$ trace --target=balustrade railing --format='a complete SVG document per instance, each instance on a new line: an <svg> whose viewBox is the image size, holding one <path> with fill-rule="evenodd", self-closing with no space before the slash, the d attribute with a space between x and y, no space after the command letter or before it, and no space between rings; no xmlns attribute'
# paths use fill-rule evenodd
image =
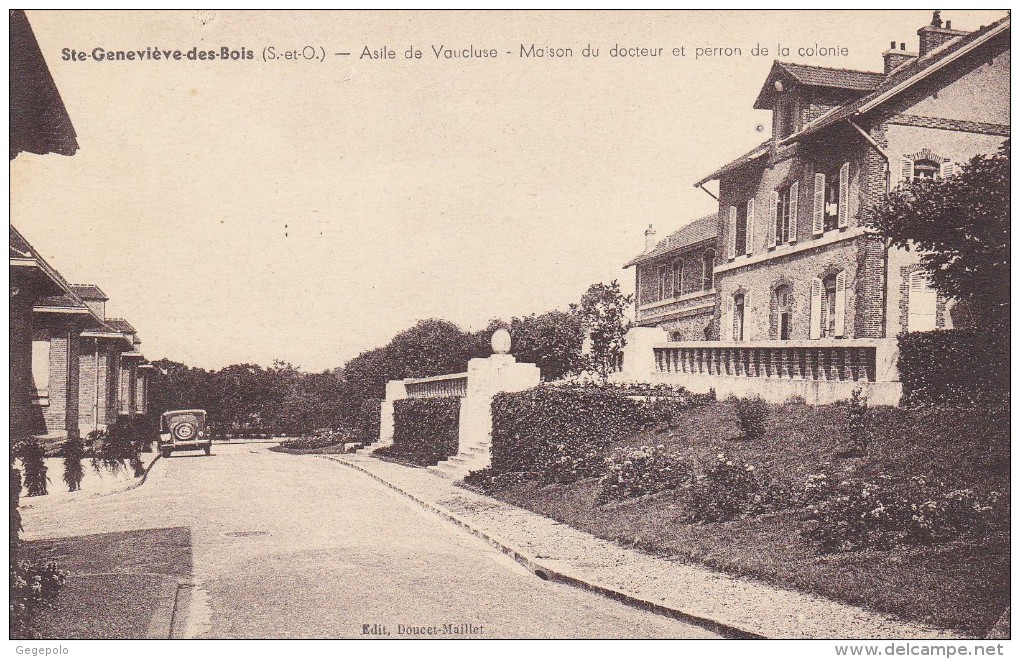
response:
<svg viewBox="0 0 1020 659"><path fill-rule="evenodd" d="M676 344L663 344L654 348L656 372L665 373L827 381L876 381L876 347L872 345L812 345L808 342L781 346L771 341L771 345L735 344L718 345Z"/></svg>
<svg viewBox="0 0 1020 659"><path fill-rule="evenodd" d="M467 397L467 384L468 378L467 373L454 374L409 380L404 381L407 398L463 397Z"/></svg>

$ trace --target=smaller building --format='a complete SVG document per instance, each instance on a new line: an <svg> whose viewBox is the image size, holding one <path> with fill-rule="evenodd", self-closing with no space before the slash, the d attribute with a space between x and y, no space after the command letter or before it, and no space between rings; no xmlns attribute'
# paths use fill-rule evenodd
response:
<svg viewBox="0 0 1020 659"><path fill-rule="evenodd" d="M637 324L641 326L658 326L665 330L672 341L707 340L711 335L716 302L715 278L714 273L718 227L717 213L712 213L687 224L661 241L655 242L656 233L651 225L645 232L645 252L628 262L623 268L636 267L635 311Z"/></svg>

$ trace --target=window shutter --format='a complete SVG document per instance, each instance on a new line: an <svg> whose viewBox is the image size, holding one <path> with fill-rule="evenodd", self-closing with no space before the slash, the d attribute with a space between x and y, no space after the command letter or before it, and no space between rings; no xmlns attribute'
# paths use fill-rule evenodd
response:
<svg viewBox="0 0 1020 659"><path fill-rule="evenodd" d="M846 275L845 271L840 271L836 277L835 305L834 334L837 337L843 337L845 333L846 301Z"/></svg>
<svg viewBox="0 0 1020 659"><path fill-rule="evenodd" d="M733 341L733 300L729 297L724 297L722 305L722 313L720 321L720 340L725 341Z"/></svg>
<svg viewBox="0 0 1020 659"><path fill-rule="evenodd" d="M755 208L754 199L748 200L746 209L747 211L746 230L745 243L745 251L749 256L753 250L753 237L755 222Z"/></svg>
<svg viewBox="0 0 1020 659"><path fill-rule="evenodd" d="M813 278L811 282L810 321L810 339L818 339L821 335L821 320L822 288L823 286L821 278Z"/></svg>
<svg viewBox="0 0 1020 659"><path fill-rule="evenodd" d="M753 326L750 301L750 293L745 291L744 298L744 316L743 321L744 341L753 341L753 334L752 330Z"/></svg>
<svg viewBox="0 0 1020 659"><path fill-rule="evenodd" d="M840 228L847 228L849 219L849 207L848 203L849 197L849 162L842 164L839 175L839 195L838 222L837 226Z"/></svg>
<svg viewBox="0 0 1020 659"><path fill-rule="evenodd" d="M940 164L940 178L947 178L954 175L956 172L956 168L955 164L951 161L947 161Z"/></svg>
<svg viewBox="0 0 1020 659"><path fill-rule="evenodd" d="M770 195L769 228L768 226L768 247L772 248L776 246L777 241L778 208L779 196L778 191L772 191Z"/></svg>
<svg viewBox="0 0 1020 659"><path fill-rule="evenodd" d="M731 206L729 210L729 231L728 254L728 259L733 260L736 255L736 226L737 210L735 206Z"/></svg>
<svg viewBox="0 0 1020 659"><path fill-rule="evenodd" d="M909 156L902 156L901 163L900 180L900 184L908 184L912 182L914 175L914 165L913 158Z"/></svg>
<svg viewBox="0 0 1020 659"><path fill-rule="evenodd" d="M824 174L816 173L815 178L812 232L815 236L824 233L824 216L825 194L825 182L826 178Z"/></svg>
<svg viewBox="0 0 1020 659"><path fill-rule="evenodd" d="M790 191L789 242L796 242L797 238L797 224L799 192L799 182L794 182L791 186Z"/></svg>
<svg viewBox="0 0 1020 659"><path fill-rule="evenodd" d="M923 271L914 271L909 278L908 319L908 332L923 331L928 331L936 329L936 315L937 293L929 285Z"/></svg>

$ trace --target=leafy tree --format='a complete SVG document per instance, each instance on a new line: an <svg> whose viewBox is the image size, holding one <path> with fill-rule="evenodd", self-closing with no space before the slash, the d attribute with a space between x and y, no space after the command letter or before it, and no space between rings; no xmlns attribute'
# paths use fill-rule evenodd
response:
<svg viewBox="0 0 1020 659"><path fill-rule="evenodd" d="M865 210L863 216L864 222L874 228L898 247L919 250L921 263L931 284L940 294L967 303L979 327L987 331L1009 331L1010 265L1010 141L1006 140L994 156L974 156L958 175L905 185L887 194L881 202Z"/></svg>
<svg viewBox="0 0 1020 659"><path fill-rule="evenodd" d="M580 317L583 330L590 343L589 351L585 358L586 370L596 374L605 382L613 371L621 355L625 342L625 336L632 324L625 314L633 301L633 295L622 295L617 279L608 284L600 283L591 285L576 307L576 312Z"/></svg>

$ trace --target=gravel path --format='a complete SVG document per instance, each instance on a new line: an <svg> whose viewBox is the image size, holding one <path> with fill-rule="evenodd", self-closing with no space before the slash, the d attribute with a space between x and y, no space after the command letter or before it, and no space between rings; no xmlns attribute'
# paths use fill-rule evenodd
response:
<svg viewBox="0 0 1020 659"><path fill-rule="evenodd" d="M923 626L818 597L718 573L698 566L671 561L627 549L529 511L456 487L453 482L421 469L407 467L362 455L323 456L330 460L364 471L456 522L521 555L518 560L529 561L579 582L641 601L646 605L659 606L699 619L714 621L731 631L771 638L938 639L962 638L957 632Z"/></svg>

